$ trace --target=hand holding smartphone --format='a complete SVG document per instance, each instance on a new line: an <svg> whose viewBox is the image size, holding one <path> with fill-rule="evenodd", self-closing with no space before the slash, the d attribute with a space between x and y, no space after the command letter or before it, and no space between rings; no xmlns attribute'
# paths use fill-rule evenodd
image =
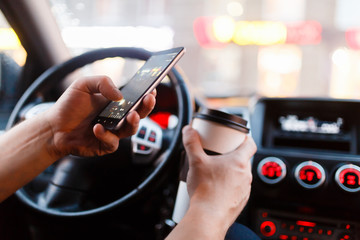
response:
<svg viewBox="0 0 360 240"><path fill-rule="evenodd" d="M117 130L120 128L126 117L129 113L137 108L145 95L151 93L155 88L184 54L186 50L182 47L180 47L154 53L136 73L126 85L121 90L123 97L120 101L113 101L108 104L94 120L94 124L99 123L103 125L106 129L113 130Z"/></svg>

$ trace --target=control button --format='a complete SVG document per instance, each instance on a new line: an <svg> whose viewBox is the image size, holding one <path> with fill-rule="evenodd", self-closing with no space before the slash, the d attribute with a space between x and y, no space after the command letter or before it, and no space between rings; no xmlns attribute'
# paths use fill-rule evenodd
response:
<svg viewBox="0 0 360 240"><path fill-rule="evenodd" d="M276 231L276 227L274 223L270 221L266 221L262 223L260 227L260 231L264 236L269 237L273 236L274 235Z"/></svg>
<svg viewBox="0 0 360 240"><path fill-rule="evenodd" d="M354 226L352 224L346 223L348 224L343 224L342 223L341 228L348 230L350 230L354 229Z"/></svg>
<svg viewBox="0 0 360 240"><path fill-rule="evenodd" d="M149 136L148 139L150 142L155 142L156 140L156 132L155 131L151 131Z"/></svg>
<svg viewBox="0 0 360 240"><path fill-rule="evenodd" d="M289 228L290 231L293 231L295 229L295 225L290 225Z"/></svg>
<svg viewBox="0 0 360 240"><path fill-rule="evenodd" d="M339 234L341 235L337 238L340 240L350 240L354 239L352 236L346 233L342 234Z"/></svg>
<svg viewBox="0 0 360 240"><path fill-rule="evenodd" d="M289 238L289 236L287 235L281 234L283 235L279 235L279 239L282 240L288 240Z"/></svg>
<svg viewBox="0 0 360 240"><path fill-rule="evenodd" d="M150 147L140 144L136 147L138 147L138 150L143 151L147 151L151 148Z"/></svg>
<svg viewBox="0 0 360 240"><path fill-rule="evenodd" d="M144 127L141 127L137 135L139 138L144 139L144 138L146 134L146 129L147 131L146 127L142 126Z"/></svg>
<svg viewBox="0 0 360 240"><path fill-rule="evenodd" d="M337 170L335 175L335 179L339 186L344 190L348 192L358 192L360 189L360 167L357 166L352 164L348 164L341 167Z"/></svg>
<svg viewBox="0 0 360 240"><path fill-rule="evenodd" d="M322 185L324 183L325 179L325 172L322 166L319 164L315 162L311 161L307 161L300 164L296 167L295 172L295 177L298 183L305 188L309 189L313 189L318 187Z"/></svg>
<svg viewBox="0 0 360 240"><path fill-rule="evenodd" d="M274 184L280 182L286 175L286 166L282 160L278 158L274 157L267 157L260 161L258 165L257 171L260 178L260 179L266 183L270 184Z"/></svg>

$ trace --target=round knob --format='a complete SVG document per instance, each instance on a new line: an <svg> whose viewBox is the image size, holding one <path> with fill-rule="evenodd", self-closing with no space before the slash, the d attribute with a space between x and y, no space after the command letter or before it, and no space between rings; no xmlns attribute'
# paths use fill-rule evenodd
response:
<svg viewBox="0 0 360 240"><path fill-rule="evenodd" d="M276 231L276 227L274 223L270 221L267 221L263 222L260 226L260 232L266 237L270 237L274 235Z"/></svg>
<svg viewBox="0 0 360 240"><path fill-rule="evenodd" d="M325 172L322 166L319 164L315 162L311 161L307 161L298 165L295 170L295 177L298 183L305 188L309 189L313 189L318 187L322 185L324 183L325 179Z"/></svg>
<svg viewBox="0 0 360 240"><path fill-rule="evenodd" d="M258 165L257 171L260 178L260 179L266 183L270 184L274 184L280 182L286 175L286 166L282 160L278 158L274 157L267 157L260 161Z"/></svg>
<svg viewBox="0 0 360 240"><path fill-rule="evenodd" d="M348 192L356 192L360 190L360 167L357 166L352 164L346 164L338 169L335 174L335 180L342 189Z"/></svg>

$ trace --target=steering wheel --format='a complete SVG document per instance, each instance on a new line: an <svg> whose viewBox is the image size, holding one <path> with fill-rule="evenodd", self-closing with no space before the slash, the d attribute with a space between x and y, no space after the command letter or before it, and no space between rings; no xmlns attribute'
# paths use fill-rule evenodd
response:
<svg viewBox="0 0 360 240"><path fill-rule="evenodd" d="M176 164L178 151L181 144L181 128L190 122L192 111L191 97L182 76L174 67L169 73L170 87L175 93L177 101L177 110L178 124L171 130L165 130L161 128L154 122L148 118L141 121L139 129L147 129L157 133L157 142L160 147L156 149L156 154L147 155L145 151L138 153L135 149L146 150L153 149L154 145L147 145L143 142L139 142L137 136L120 141L119 149L115 153L101 157L85 158L68 156L58 161L42 173L39 181L35 179L29 184L18 190L15 194L25 205L43 213L56 216L71 217L92 215L101 213L133 203L152 189L166 174L170 168ZM151 52L137 48L123 48L119 47L94 50L75 57L46 71L33 82L24 93L17 103L11 114L6 128L8 129L15 125L21 112L36 92L45 87L54 86L58 84L71 72L86 65L105 58L119 57L146 60L151 56ZM135 157L139 161L147 157L155 158L144 162L151 163L151 168L145 168L146 174L141 176L133 183L125 177L121 182L127 189L102 202L87 202L86 198L90 195L89 190L94 184L98 171L108 171L114 167L114 161L117 168L121 162L120 167L131 166L130 159L119 159L123 155L127 158ZM144 167L134 167L141 172ZM116 188L109 189L105 187L108 192ZM98 166L105 162L105 166ZM104 185L111 185L102 181ZM96 189L104 189L100 187Z"/></svg>

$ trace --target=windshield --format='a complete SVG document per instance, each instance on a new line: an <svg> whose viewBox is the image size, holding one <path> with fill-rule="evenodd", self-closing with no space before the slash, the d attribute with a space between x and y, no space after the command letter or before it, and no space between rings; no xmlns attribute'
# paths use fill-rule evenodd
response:
<svg viewBox="0 0 360 240"><path fill-rule="evenodd" d="M209 97L245 97L258 96L281 97L313 97L360 98L360 27L358 12L360 1L355 0L222 0L104 0L50 0L53 12L61 29L64 40L75 55L89 49L102 47L125 46L141 47L154 51L181 46L185 46L188 51L179 63L194 88Z"/></svg>

